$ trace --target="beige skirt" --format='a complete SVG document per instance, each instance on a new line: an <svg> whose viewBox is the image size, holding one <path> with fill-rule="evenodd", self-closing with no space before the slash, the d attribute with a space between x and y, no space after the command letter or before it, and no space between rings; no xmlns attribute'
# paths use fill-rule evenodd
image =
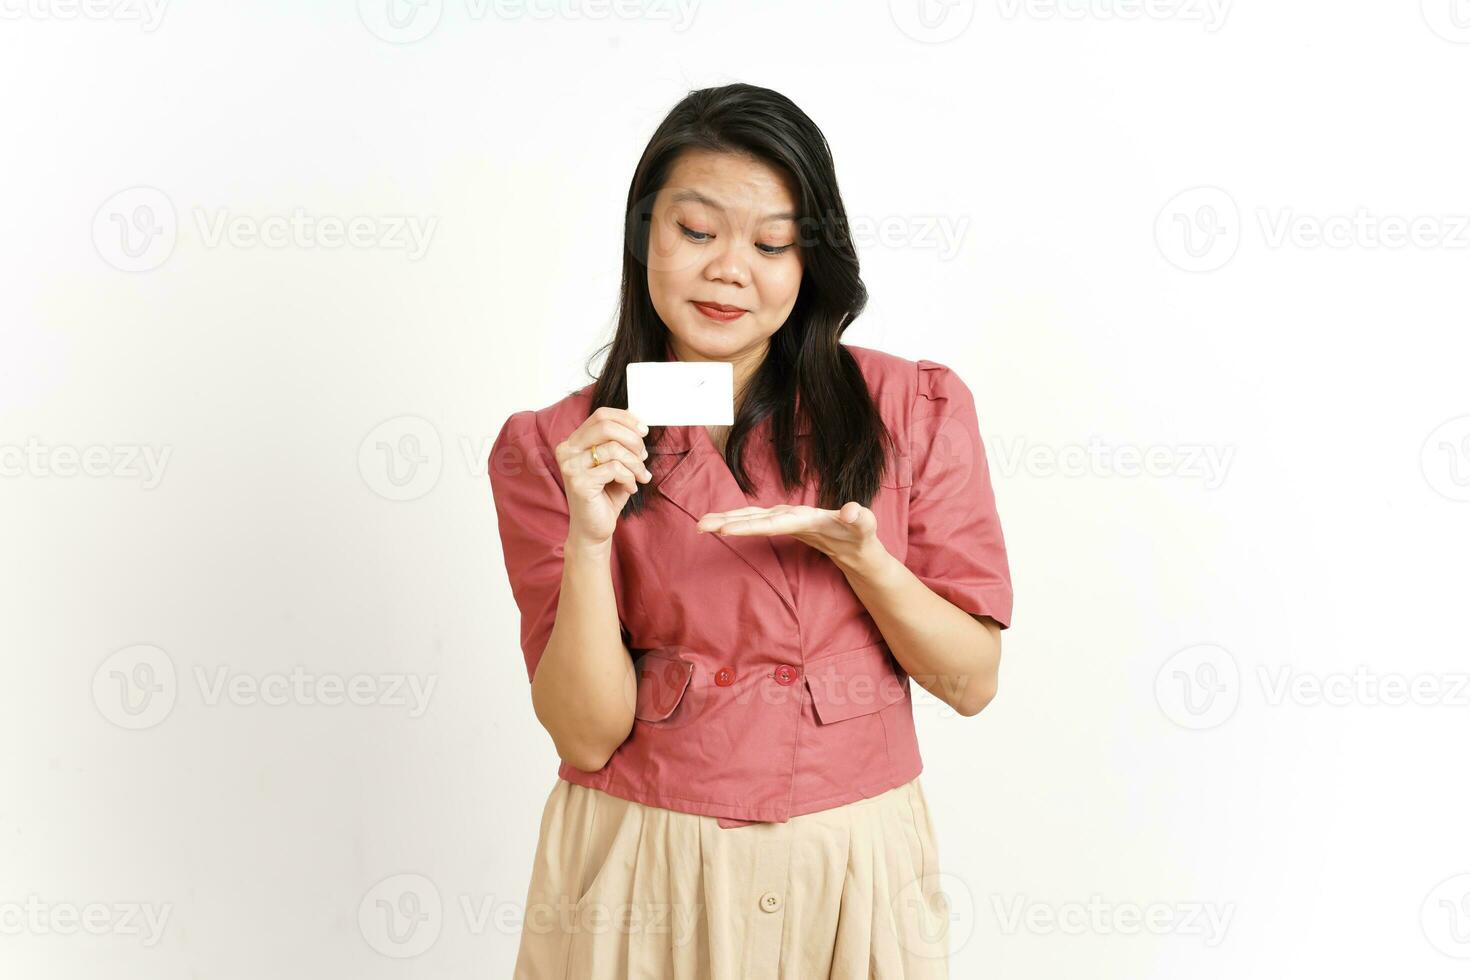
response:
<svg viewBox="0 0 1470 980"><path fill-rule="evenodd" d="M875 797L774 823L721 828L714 817L678 812L623 799L558 778L543 812L514 977L518 980L902 980L947 978L949 908L940 886L938 852L924 794L917 778Z"/></svg>

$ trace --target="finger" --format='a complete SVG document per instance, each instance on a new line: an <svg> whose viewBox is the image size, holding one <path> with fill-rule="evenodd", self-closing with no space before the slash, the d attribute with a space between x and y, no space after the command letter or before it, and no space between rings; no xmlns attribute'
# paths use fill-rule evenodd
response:
<svg viewBox="0 0 1470 980"><path fill-rule="evenodd" d="M714 530L724 523L735 519L767 513L768 508L750 507L728 512L713 512L703 515L697 522L697 528L706 531Z"/></svg>
<svg viewBox="0 0 1470 980"><path fill-rule="evenodd" d="M640 482L648 482L652 477L651 472L642 460L620 443L608 442L595 446L598 454L599 464L612 460L621 461ZM593 468L590 449L579 457L583 466L589 469Z"/></svg>
<svg viewBox="0 0 1470 980"><path fill-rule="evenodd" d="M849 501L838 510L829 513L834 514L838 523L860 535L877 534L877 521L876 514L870 509L855 501Z"/></svg>
<svg viewBox="0 0 1470 980"><path fill-rule="evenodd" d="M704 517L723 517L723 519L731 519L731 517L744 517L750 514L763 514L770 510L776 510L772 507L742 507L737 510L712 510L699 520L704 520Z"/></svg>
<svg viewBox="0 0 1470 980"><path fill-rule="evenodd" d="M591 417L598 417L607 418L621 423L643 436L648 435L649 427L628 410L609 406L602 406L592 413Z"/></svg>
<svg viewBox="0 0 1470 980"><path fill-rule="evenodd" d="M577 428L568 438L565 444L568 453L574 455L606 442L616 442L626 447L638 459L646 459L647 451L643 439L636 431L619 421L594 415Z"/></svg>
<svg viewBox="0 0 1470 980"><path fill-rule="evenodd" d="M727 535L754 535L791 534L813 529L813 522L810 514L793 511L782 513L774 513L738 519L724 523L716 529L716 533Z"/></svg>
<svg viewBox="0 0 1470 980"><path fill-rule="evenodd" d="M594 478L596 486L600 489L605 487L607 483L616 482L632 493L636 493L640 489L639 484L632 471L621 460L609 460L586 471L588 475Z"/></svg>

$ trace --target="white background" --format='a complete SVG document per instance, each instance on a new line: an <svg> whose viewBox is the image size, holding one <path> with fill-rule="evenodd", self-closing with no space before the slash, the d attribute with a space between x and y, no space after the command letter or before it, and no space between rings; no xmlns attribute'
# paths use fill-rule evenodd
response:
<svg viewBox="0 0 1470 980"><path fill-rule="evenodd" d="M1467 327L1470 6L1462 0L1380 3L1101 0L667 5L487 7L475 0L428 0L395 29L380 2L67 6L65 0L0 0L0 276L0 636L0 973L20 978L508 977L540 814L557 761L533 714L483 461L508 414L549 404L590 380L585 361L613 326L626 185L655 124L688 89L739 80L776 87L808 111L830 140L872 300L846 341L952 365L974 390L1012 563L1017 598L996 702L967 720L915 687L924 773L955 910L953 976L1023 978L1463 977L1470 948L1465 602L1470 520L1470 396ZM359 243L333 246L303 230L259 242L297 209L312 222L361 220ZM390 932L382 901L403 912L406 893L427 903L417 932ZM362 703L320 703L332 684L364 684ZM398 217L431 230L416 251L391 229ZM397 677L433 685L417 709ZM129 906L169 916L155 936ZM67 926L66 910L98 916L94 931Z"/></svg>

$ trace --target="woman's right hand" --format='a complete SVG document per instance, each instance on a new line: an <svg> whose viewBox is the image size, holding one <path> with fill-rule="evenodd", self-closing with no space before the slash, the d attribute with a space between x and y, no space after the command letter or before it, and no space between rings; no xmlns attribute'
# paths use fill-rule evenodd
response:
<svg viewBox="0 0 1470 980"><path fill-rule="evenodd" d="M567 538L589 545L600 545L611 539L621 510L640 484L651 480L651 473L644 464L647 455L642 436L648 430L627 410L604 406L597 409L555 449L569 508L570 520ZM590 449L597 448L600 465L593 466Z"/></svg>

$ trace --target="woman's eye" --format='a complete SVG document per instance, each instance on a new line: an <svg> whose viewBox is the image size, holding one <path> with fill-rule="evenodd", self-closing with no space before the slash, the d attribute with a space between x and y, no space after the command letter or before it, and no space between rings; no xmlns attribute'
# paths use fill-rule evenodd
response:
<svg viewBox="0 0 1470 980"><path fill-rule="evenodd" d="M696 231L684 225L680 222L676 222L686 237L698 243L703 243L709 240L712 236L708 233ZM789 249L791 245L773 246L758 243L757 248L767 255L778 255Z"/></svg>

